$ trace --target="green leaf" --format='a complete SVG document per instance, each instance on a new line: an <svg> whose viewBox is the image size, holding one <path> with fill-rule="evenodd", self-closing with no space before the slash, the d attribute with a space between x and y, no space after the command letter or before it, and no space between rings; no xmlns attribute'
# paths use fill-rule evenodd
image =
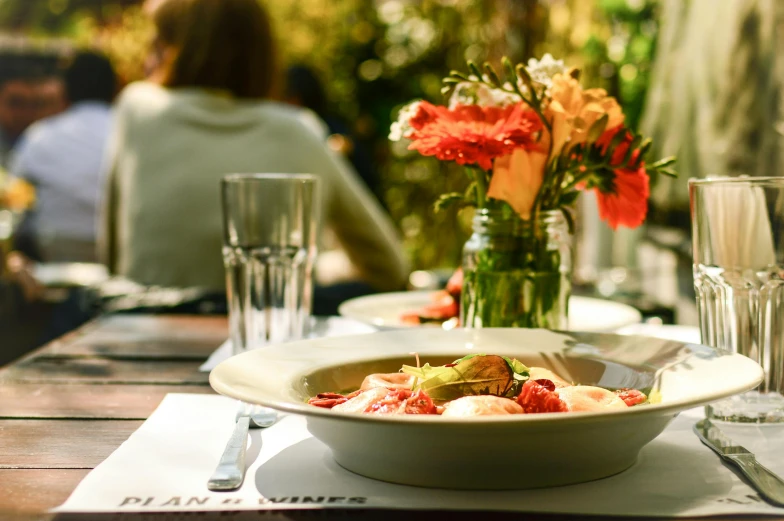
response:
<svg viewBox="0 0 784 521"><path fill-rule="evenodd" d="M434 401L450 401L464 396L485 395L491 395L511 397L516 393L520 381L515 376L516 372L504 357L493 355L469 356L460 360L453 366L441 366L433 368L427 365L419 369L403 366L403 373L412 374L422 379L418 388L426 392Z"/></svg>
<svg viewBox="0 0 784 521"><path fill-rule="evenodd" d="M628 148L622 163L622 165L627 165L631 159L633 153L639 146L642 140L642 136L636 135L632 140Z"/></svg>
<svg viewBox="0 0 784 521"><path fill-rule="evenodd" d="M472 61L468 61L467 64L472 75L476 76L481 82L482 78L482 73L478 66Z"/></svg>
<svg viewBox="0 0 784 521"><path fill-rule="evenodd" d="M476 199L477 181L471 181L467 187L464 193L464 198L468 201L472 201Z"/></svg>
<svg viewBox="0 0 784 521"><path fill-rule="evenodd" d="M526 68L523 64L518 64L515 70L516 74L523 82L529 90L529 95L531 98L528 104L531 106L538 106L539 102L538 95L535 88L534 88L532 79L529 73Z"/></svg>
<svg viewBox="0 0 784 521"><path fill-rule="evenodd" d="M509 366L512 371L520 375L525 375L526 379L530 369L517 359L511 358L504 356L500 356ZM453 364L457 364L463 361L469 360L481 356L489 356L481 353L474 353L465 356L461 358L454 361Z"/></svg>
<svg viewBox="0 0 784 521"><path fill-rule="evenodd" d="M516 83L517 79L517 75L515 71L515 68L510 59L506 55L502 59L502 63L505 69L506 75L511 82Z"/></svg>
<svg viewBox="0 0 784 521"><path fill-rule="evenodd" d="M604 158L612 158L614 153L615 148L625 139L626 135L625 131L618 131L614 136L604 153Z"/></svg>
<svg viewBox="0 0 784 521"><path fill-rule="evenodd" d="M486 74L491 81L492 86L496 87L500 87L502 83L499 78L497 74L491 65L487 61L483 65Z"/></svg>
<svg viewBox="0 0 784 521"><path fill-rule="evenodd" d="M529 375L529 368L517 359L502 356L503 360L504 359L515 374L515 379L522 379L527 380ZM519 376L522 378L517 378Z"/></svg>
<svg viewBox="0 0 784 521"><path fill-rule="evenodd" d="M670 177L677 177L678 175L676 171L669 168L659 168L655 170L654 171L660 174L666 175Z"/></svg>
<svg viewBox="0 0 784 521"><path fill-rule="evenodd" d="M483 354L477 353L473 353L460 358L452 362L453 364L457 364L463 361L469 360L475 357L480 356L486 356Z"/></svg>
<svg viewBox="0 0 784 521"><path fill-rule="evenodd" d="M440 195L438 199L434 204L435 211L441 211L455 204L464 203L465 201L464 196L465 195L457 192L453 192Z"/></svg>
<svg viewBox="0 0 784 521"><path fill-rule="evenodd" d="M569 206L575 203L581 192L577 190L572 190L561 195L560 200L559 206Z"/></svg>
<svg viewBox="0 0 784 521"><path fill-rule="evenodd" d="M533 84L532 86L533 81L526 67L522 64L518 64L515 68L516 75L521 79L526 86L533 90Z"/></svg>
<svg viewBox="0 0 784 521"><path fill-rule="evenodd" d="M608 113L606 113L593 123L589 129L587 135L587 142L592 143L599 139L603 133L605 129L609 119Z"/></svg>
<svg viewBox="0 0 784 521"><path fill-rule="evenodd" d="M674 156L670 156L662 159L647 166L651 169L658 169L663 167L667 167L672 165L676 162L676 158Z"/></svg>
<svg viewBox="0 0 784 521"><path fill-rule="evenodd" d="M406 365L402 365L401 372L414 376L420 379L427 379L436 374L443 371L449 368L442 366L431 367L429 363L427 363L420 367L415 367Z"/></svg>
<svg viewBox="0 0 784 521"><path fill-rule="evenodd" d="M562 205L561 211L566 221L566 226L568 227L570 235L574 235L574 231L575 227L574 222L574 217L567 207ZM579 194L579 192L573 192L571 193ZM561 197L561 201L563 201L564 197Z"/></svg>
<svg viewBox="0 0 784 521"><path fill-rule="evenodd" d="M639 168L640 164L644 161L644 156L647 154L651 147L653 142L651 138L646 138L642 143L639 148L639 153L637 159L631 167L634 168Z"/></svg>

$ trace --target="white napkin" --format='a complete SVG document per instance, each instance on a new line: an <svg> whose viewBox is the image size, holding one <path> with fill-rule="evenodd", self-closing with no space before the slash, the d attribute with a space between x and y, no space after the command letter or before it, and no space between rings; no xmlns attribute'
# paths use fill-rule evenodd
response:
<svg viewBox="0 0 784 521"><path fill-rule="evenodd" d="M314 338L361 334L375 332L375 328L361 322L351 319L335 316L328 317L314 317L308 336L308 338ZM209 372L221 362L232 356L232 345L231 340L227 340L212 353L205 363L200 366L200 372Z"/></svg>
<svg viewBox="0 0 784 521"><path fill-rule="evenodd" d="M609 478L583 484L534 490L475 492L420 488L391 484L364 478L339 467L333 460L327 447L307 433L305 417L284 416L272 428L251 431L248 459L250 464L243 486L235 492L211 493L205 484L214 469L233 428L236 401L221 396L170 394L135 433L82 481L70 497L56 512L84 513L331 508L365 508L514 511L629 516L694 516L740 514L784 514L784 508L775 508L760 500L756 493L725 466L713 452L701 444L690 428L702 414L700 408L682 414L656 439L642 450L638 463L625 472ZM756 453L760 461L774 471L784 475L784 426L742 426L724 430Z"/></svg>

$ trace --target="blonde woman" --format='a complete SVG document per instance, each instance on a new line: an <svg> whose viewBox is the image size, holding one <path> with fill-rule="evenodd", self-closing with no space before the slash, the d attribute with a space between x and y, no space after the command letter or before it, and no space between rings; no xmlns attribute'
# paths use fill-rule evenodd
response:
<svg viewBox="0 0 784 521"><path fill-rule="evenodd" d="M322 140L306 123L312 120L300 110L270 100L277 78L276 60L269 18L257 0L162 0L151 8L157 34L151 55L149 81L129 85L121 95L116 112L116 123L109 149L109 193L104 222L103 255L112 271L143 284L202 288L217 292L224 292L224 273L221 254L221 223L219 178L229 172L304 172L318 174L322 180L324 223L334 231L351 262L356 279L379 291L403 288L408 271L394 225L346 162L326 148Z"/></svg>

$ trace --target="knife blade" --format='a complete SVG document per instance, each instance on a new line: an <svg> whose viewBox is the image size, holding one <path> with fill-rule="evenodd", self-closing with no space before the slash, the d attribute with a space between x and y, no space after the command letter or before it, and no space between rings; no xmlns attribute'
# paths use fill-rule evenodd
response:
<svg viewBox="0 0 784 521"><path fill-rule="evenodd" d="M784 507L784 480L757 461L753 453L730 439L715 425L708 419L697 422L693 429L701 441L715 452L725 461L735 466L747 478L763 499L776 506Z"/></svg>

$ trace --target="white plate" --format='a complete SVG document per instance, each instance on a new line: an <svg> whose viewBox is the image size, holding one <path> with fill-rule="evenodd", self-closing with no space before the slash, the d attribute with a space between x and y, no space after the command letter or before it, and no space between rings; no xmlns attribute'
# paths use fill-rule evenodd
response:
<svg viewBox="0 0 784 521"><path fill-rule="evenodd" d="M357 320L381 329L417 328L422 326L403 323L400 318L404 313L415 311L433 302L434 291L411 291L374 294L348 300L341 304L338 310L340 315ZM639 311L630 306L606 300L577 296L571 296L569 302L568 329L572 331L611 332L622 327L640 322L642 317Z"/></svg>
<svg viewBox="0 0 784 521"><path fill-rule="evenodd" d="M108 269L104 265L91 263L43 263L39 264L34 264L32 270L34 278L44 286L64 286L68 287L81 286L94 286L103 283L109 279Z"/></svg>
<svg viewBox="0 0 784 521"><path fill-rule="evenodd" d="M646 337L591 333L561 333L538 329L463 329L417 328L343 337L313 339L270 346L238 355L219 364L210 374L210 384L221 394L307 417L309 431L331 449L336 462L355 473L386 481L428 487L476 489L530 488L584 482L618 473L633 465L641 448L660 434L679 411L751 389L763 379L762 367L746 357L700 345ZM366 373L398 371L402 363L413 363L412 352L418 352L423 362L443 364L472 352L512 356L531 366L545 366L571 382L614 388L658 389L661 398L659 403L600 413L555 413L457 418L423 415L385 416L343 413L308 405L307 399L321 392L357 389Z"/></svg>

